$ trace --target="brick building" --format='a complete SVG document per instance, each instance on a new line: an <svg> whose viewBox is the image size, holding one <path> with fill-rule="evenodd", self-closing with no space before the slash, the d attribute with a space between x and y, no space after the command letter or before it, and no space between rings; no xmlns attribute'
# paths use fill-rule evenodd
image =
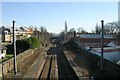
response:
<svg viewBox="0 0 120 80"><path fill-rule="evenodd" d="M80 34L77 36L79 40L81 46L88 47L101 47L101 35L99 34ZM104 35L104 41L103 39L104 43L104 46L108 46L106 45L112 41L117 41L117 37L113 35Z"/></svg>
<svg viewBox="0 0 120 80"><path fill-rule="evenodd" d="M10 42L11 40L11 33L9 28L5 28L3 25L1 28L1 34L2 42Z"/></svg>

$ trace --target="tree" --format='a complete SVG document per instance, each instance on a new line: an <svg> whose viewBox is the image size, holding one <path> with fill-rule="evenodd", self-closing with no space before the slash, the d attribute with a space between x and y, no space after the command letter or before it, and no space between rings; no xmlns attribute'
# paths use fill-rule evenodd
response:
<svg viewBox="0 0 120 80"><path fill-rule="evenodd" d="M40 33L41 37L40 35L41 39L41 42L46 44L49 43L50 39L49 41L49 37L50 37L48 32L47 31L46 27L45 26L41 26L40 29Z"/></svg>
<svg viewBox="0 0 120 80"><path fill-rule="evenodd" d="M64 37L65 33L65 30L64 30L60 32L60 36L63 37Z"/></svg>
<svg viewBox="0 0 120 80"><path fill-rule="evenodd" d="M75 28L71 28L68 32L68 33L73 34L74 32L75 30L76 32Z"/></svg>
<svg viewBox="0 0 120 80"><path fill-rule="evenodd" d="M98 25L98 22L95 27L95 32L96 34L100 34L101 32L101 26Z"/></svg>
<svg viewBox="0 0 120 80"><path fill-rule="evenodd" d="M81 30L81 33L85 34L83 33L89 33L85 30Z"/></svg>
<svg viewBox="0 0 120 80"><path fill-rule="evenodd" d="M120 21L118 21L116 25L117 29L116 30L118 35L120 35Z"/></svg>
<svg viewBox="0 0 120 80"><path fill-rule="evenodd" d="M37 28L35 26L34 31L34 36L37 36Z"/></svg>
<svg viewBox="0 0 120 80"><path fill-rule="evenodd" d="M120 26L119 22L114 22L116 21L105 24L105 33L108 34L116 34L120 33Z"/></svg>
<svg viewBox="0 0 120 80"><path fill-rule="evenodd" d="M77 28L78 33L81 33L83 29L84 28Z"/></svg>
<svg viewBox="0 0 120 80"><path fill-rule="evenodd" d="M104 25L104 34L119 34L120 32L120 23L118 22L111 22ZM95 32L96 34L100 34L101 32L101 26L97 24L96 24L95 28ZM94 31L93 30L93 32L94 32Z"/></svg>
<svg viewBox="0 0 120 80"><path fill-rule="evenodd" d="M40 27L40 32L43 33L47 32L47 29L43 26Z"/></svg>
<svg viewBox="0 0 120 80"><path fill-rule="evenodd" d="M87 31L82 28L77 28L78 33L89 33Z"/></svg>
<svg viewBox="0 0 120 80"><path fill-rule="evenodd" d="M34 49L39 47L40 46L40 42L37 37L33 36L30 37L25 39L19 40L16 41L16 46L17 54L18 54L26 50L31 48ZM13 48L13 44L8 45L6 46L7 48L7 53L12 54L13 54L13 49L10 48Z"/></svg>
<svg viewBox="0 0 120 80"><path fill-rule="evenodd" d="M70 39L70 40L64 43L63 46L66 50L72 50L73 51L79 48L78 44L72 39Z"/></svg>
<svg viewBox="0 0 120 80"><path fill-rule="evenodd" d="M113 34L115 29L115 23L113 22L109 23L108 22L105 26L105 31L107 35L109 32L109 34Z"/></svg>
<svg viewBox="0 0 120 80"><path fill-rule="evenodd" d="M33 48L38 48L40 46L40 42L37 37L33 36L29 38L26 40L29 44L31 49L32 48L35 49Z"/></svg>

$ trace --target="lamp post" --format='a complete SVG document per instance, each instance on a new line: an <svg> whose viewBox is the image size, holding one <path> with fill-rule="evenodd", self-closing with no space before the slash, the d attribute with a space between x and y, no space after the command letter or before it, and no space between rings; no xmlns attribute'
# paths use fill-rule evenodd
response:
<svg viewBox="0 0 120 80"><path fill-rule="evenodd" d="M2 79L4 79L3 67L3 55L2 58Z"/></svg>
<svg viewBox="0 0 120 80"><path fill-rule="evenodd" d="M14 75L18 74L17 73L17 68L16 55L16 46L15 33L15 29L14 24L15 26L15 21L13 19L12 23L13 21L13 45L14 57Z"/></svg>
<svg viewBox="0 0 120 80"><path fill-rule="evenodd" d="M101 53L100 66L100 71L102 71L103 67L103 52L104 48L103 50L104 44L104 40L103 42L104 38L104 20L101 20L102 29L101 40Z"/></svg>

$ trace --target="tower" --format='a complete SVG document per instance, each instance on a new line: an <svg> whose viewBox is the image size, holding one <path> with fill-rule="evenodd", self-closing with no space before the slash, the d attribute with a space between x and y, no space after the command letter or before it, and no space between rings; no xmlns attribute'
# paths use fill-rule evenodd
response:
<svg viewBox="0 0 120 80"><path fill-rule="evenodd" d="M65 40L67 40L67 22L65 20Z"/></svg>
<svg viewBox="0 0 120 80"><path fill-rule="evenodd" d="M67 34L67 22L65 20L65 34Z"/></svg>
<svg viewBox="0 0 120 80"><path fill-rule="evenodd" d="M118 3L118 22L120 22L120 0Z"/></svg>

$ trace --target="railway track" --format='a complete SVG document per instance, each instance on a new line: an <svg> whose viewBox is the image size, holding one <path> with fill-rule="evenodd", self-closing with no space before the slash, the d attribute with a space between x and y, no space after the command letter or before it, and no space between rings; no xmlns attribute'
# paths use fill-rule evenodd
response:
<svg viewBox="0 0 120 80"><path fill-rule="evenodd" d="M79 80L79 79L71 66L68 61L64 54L61 52L59 48L53 48L53 53L52 51L51 53L52 50L50 50L49 55L48 53L43 67L39 77L39 80L41 79L52 80L50 79L55 80L61 79L59 80L63 79L71 80L75 79L73 80Z"/></svg>
<svg viewBox="0 0 120 80"><path fill-rule="evenodd" d="M67 80L65 79L70 80L79 80L79 79L71 66L68 61L66 57L62 51L61 51L56 55L60 57L57 58L58 62L58 66L59 74L59 79L64 79Z"/></svg>
<svg viewBox="0 0 120 80"><path fill-rule="evenodd" d="M51 68L50 79L58 79L58 71L57 64L57 60L56 55L53 55L52 59Z"/></svg>
<svg viewBox="0 0 120 80"><path fill-rule="evenodd" d="M58 75L57 62L56 53L55 55L52 51L51 53L47 55L46 60L43 67L39 77L39 80L41 79L45 79L49 80L53 79L51 80L56 79L54 80L58 79Z"/></svg>
<svg viewBox="0 0 120 80"><path fill-rule="evenodd" d="M48 55L46 59L45 63L41 72L40 75L39 79L42 79L50 77L49 76L50 68L51 64L50 64L52 60L52 55Z"/></svg>

